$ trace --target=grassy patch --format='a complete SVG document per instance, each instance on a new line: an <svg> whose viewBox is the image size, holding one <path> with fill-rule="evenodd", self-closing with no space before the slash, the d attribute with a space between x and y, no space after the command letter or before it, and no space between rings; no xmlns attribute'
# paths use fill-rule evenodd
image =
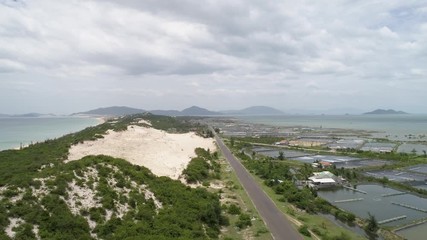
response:
<svg viewBox="0 0 427 240"><path fill-rule="evenodd" d="M241 230L235 225L239 220L239 215L226 214L230 220L230 226L223 228L222 234L220 235L220 239L249 239L268 240L272 240L271 235L252 202L238 180L238 179L228 162L222 157L220 157L221 171L221 180L226 186L222 189L221 198L222 205L229 206L234 204L240 208L242 212L250 215L252 226L248 226L247 228Z"/></svg>

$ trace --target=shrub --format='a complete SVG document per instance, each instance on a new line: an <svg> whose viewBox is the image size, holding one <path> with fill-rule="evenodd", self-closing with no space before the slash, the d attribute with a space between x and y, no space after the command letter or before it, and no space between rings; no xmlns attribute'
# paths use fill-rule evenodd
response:
<svg viewBox="0 0 427 240"><path fill-rule="evenodd" d="M307 226L305 225L303 225L299 227L298 231L302 234L309 237L311 236L311 233L309 231Z"/></svg>
<svg viewBox="0 0 427 240"><path fill-rule="evenodd" d="M231 204L228 208L228 213L232 215L237 215L241 213L241 211L240 207L235 204Z"/></svg>
<svg viewBox="0 0 427 240"><path fill-rule="evenodd" d="M249 226L252 226L252 224L250 216L247 214L242 213L242 214L239 215L239 218L237 222L236 221L236 225L239 229L243 229Z"/></svg>
<svg viewBox="0 0 427 240"><path fill-rule="evenodd" d="M220 220L219 222L221 226L228 226L230 225L230 221L228 217L223 215L220 216Z"/></svg>

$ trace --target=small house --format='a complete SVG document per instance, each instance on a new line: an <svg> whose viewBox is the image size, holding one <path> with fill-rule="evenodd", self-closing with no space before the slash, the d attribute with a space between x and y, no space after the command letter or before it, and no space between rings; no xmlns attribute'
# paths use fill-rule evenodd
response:
<svg viewBox="0 0 427 240"><path fill-rule="evenodd" d="M341 178L340 178L336 176L332 173L328 171L325 171L321 172L317 172L313 173L313 176L309 177L308 186L316 189L333 187L337 186L341 184Z"/></svg>

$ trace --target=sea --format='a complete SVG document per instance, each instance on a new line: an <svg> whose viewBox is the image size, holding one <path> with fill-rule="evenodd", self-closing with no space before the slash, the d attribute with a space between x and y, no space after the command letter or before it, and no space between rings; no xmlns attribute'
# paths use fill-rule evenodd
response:
<svg viewBox="0 0 427 240"><path fill-rule="evenodd" d="M401 115L295 115L273 116L242 116L238 118L249 123L256 123L276 126L297 127L326 128L332 128L373 131L375 137L386 137L392 140L406 140L411 139L407 136L412 135L417 136L416 139L427 140L427 115L415 114L403 114ZM426 137L422 137L424 134Z"/></svg>
<svg viewBox="0 0 427 240"><path fill-rule="evenodd" d="M101 119L77 117L49 117L29 118L23 117L19 118L9 117L4 118L0 118L0 151L8 149L14 149L34 143L56 138L64 135L82 130L87 127L96 125L101 123Z"/></svg>

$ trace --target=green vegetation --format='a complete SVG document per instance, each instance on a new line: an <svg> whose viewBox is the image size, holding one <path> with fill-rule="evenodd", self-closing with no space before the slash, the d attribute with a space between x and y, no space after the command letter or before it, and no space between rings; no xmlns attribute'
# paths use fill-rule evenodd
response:
<svg viewBox="0 0 427 240"><path fill-rule="evenodd" d="M261 136L257 137L239 137L238 140L240 142L252 143L269 144L273 144L277 142L279 142L283 140L283 137L262 136Z"/></svg>
<svg viewBox="0 0 427 240"><path fill-rule="evenodd" d="M332 239L336 240L355 239L365 239L365 238L341 227L323 217L323 216L307 212L303 210L297 208L293 205L283 201L283 195L276 194L272 187L262 184L267 182L256 175L254 175L255 179L260 183L263 189L270 197L275 203L282 212L308 226L309 230L310 230L322 239L330 240ZM304 239L317 239L314 237L307 237ZM347 237L349 238L339 238L343 236Z"/></svg>
<svg viewBox="0 0 427 240"><path fill-rule="evenodd" d="M218 157L218 152L214 152L212 155L209 150L206 150L202 148L196 148L195 152L197 156L191 160L187 167L183 172L188 183L192 183L203 182L209 179L215 178L218 179L220 178L220 166L218 162L217 163Z"/></svg>
<svg viewBox="0 0 427 240"><path fill-rule="evenodd" d="M283 151L279 151L278 161L279 160L284 160L285 159L284 152Z"/></svg>
<svg viewBox="0 0 427 240"><path fill-rule="evenodd" d="M148 120L154 127L174 132L184 132L191 129L202 132L204 127L194 124L189 120L145 114L125 117L83 130L83 131L33 145L21 150L11 150L0 152L0 239L9 239L4 231L12 219L19 219L20 223L14 229L17 239L73 239L94 239L94 235L101 239L207 239L218 238L221 225L227 225L227 220L221 213L221 207L218 194L210 192L202 188L193 189L184 185L180 182L166 177L156 177L146 168L133 165L124 160L105 156L89 156L77 161L62 163L67 157L69 146L87 140L94 140L110 129L117 131L125 130L129 124L144 125L144 123L138 123L140 119ZM218 154L198 149L196 152L199 158L211 160L217 158ZM38 228L36 237L33 228ZM211 166L214 173L216 168Z"/></svg>
<svg viewBox="0 0 427 240"><path fill-rule="evenodd" d="M308 229L307 225L301 225L298 229L299 232L304 235L310 237L311 235L311 234Z"/></svg>
<svg viewBox="0 0 427 240"><path fill-rule="evenodd" d="M247 169L262 183L264 189L276 203L279 206L283 206L283 211L288 214L296 218L303 223L299 228L299 231L303 231L307 239L311 238L310 230L322 239L363 239L363 238L343 229L337 230L337 226L317 214L330 214L342 222L351 225L355 224L356 220L356 215L337 208L325 200L317 196L316 191L306 187L298 189L293 181L304 180L311 176L314 170L310 164L295 163L291 161L277 160L267 157L260 156L255 159L248 157L242 150L248 147L247 143L237 142L232 149L235 155L240 158ZM331 169L331 171L341 175L353 177L352 173L344 169ZM290 203L284 205L282 203Z"/></svg>
<svg viewBox="0 0 427 240"><path fill-rule="evenodd" d="M239 229L243 229L247 227L252 225L250 217L248 214L241 213L239 216L237 223L236 221L236 225Z"/></svg>
<svg viewBox="0 0 427 240"><path fill-rule="evenodd" d="M237 215L241 214L241 208L239 207L235 204L230 204L229 208L228 206L228 210L227 212L232 215Z"/></svg>
<svg viewBox="0 0 427 240"><path fill-rule="evenodd" d="M374 216L369 213L367 214L369 215L368 219L365 229L370 232L376 232L379 228L378 222L377 221L375 217L376 216Z"/></svg>
<svg viewBox="0 0 427 240"><path fill-rule="evenodd" d="M242 239L242 236L253 239L262 240L272 240L271 236L265 225L264 221L262 221L257 211L252 202L238 180L237 177L226 160L221 156L218 161L221 168L221 180L215 180L215 182L221 181L225 186L220 189L219 193L221 196L222 208L230 224L231 225L225 227L220 236L220 239ZM251 225L245 227L241 229L237 226L245 222L238 219L242 213L250 216L251 221Z"/></svg>
<svg viewBox="0 0 427 240"><path fill-rule="evenodd" d="M263 185L264 190L269 193L272 198L278 205L282 202L290 203L293 205L284 205L283 211L292 216L299 216L298 219L308 226L308 229L323 239L354 239L363 238L348 231L341 230L338 232L332 232L336 227L327 220L320 216L314 215L319 213L332 215L337 219L352 226L356 224L365 229L368 235L375 237L375 234L366 229L372 219L357 219L354 214L340 210L317 196L316 192L306 188L299 189L295 187L294 181L307 179L316 170L309 164L305 164L285 159L273 158L260 155L253 155L250 157L246 154L252 147L258 143L257 138L246 138L243 142L240 138L234 140L234 145L228 144L232 149L235 155L242 160L242 162L250 172L254 174ZM422 195L427 196L427 191L422 189L418 189L406 184L390 181L386 178L378 179L372 177L364 176L362 172L368 170L394 169L418 164L427 163L427 159L423 156L417 156L413 154L397 153L396 152L388 153L365 152L353 150L344 150L337 153L329 153L327 154L346 155L353 157L390 160L391 164L379 167L378 166L353 169L336 168L335 166L328 167L327 170L338 176L342 176L351 183L355 184L366 181L381 183L390 187L417 193ZM397 235L386 229L382 229L378 227L380 235L386 239L400 239ZM286 171L286 167L290 170L291 174ZM317 148L312 150L318 152ZM295 205L298 209L291 207ZM275 169L280 169L280 171L275 171Z"/></svg>

